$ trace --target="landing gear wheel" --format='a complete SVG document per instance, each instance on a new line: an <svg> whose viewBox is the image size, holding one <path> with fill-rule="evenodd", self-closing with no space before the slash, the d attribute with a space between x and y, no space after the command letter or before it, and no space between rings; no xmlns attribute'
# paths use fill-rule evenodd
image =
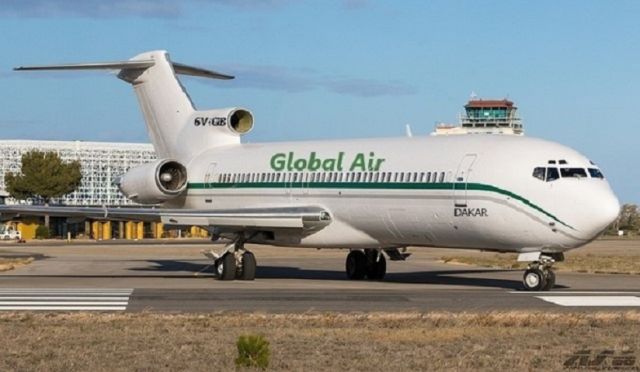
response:
<svg viewBox="0 0 640 372"><path fill-rule="evenodd" d="M530 268L525 271L523 278L523 284L525 289L531 291L537 291L542 290L546 287L547 283L547 276L544 271L538 268Z"/></svg>
<svg viewBox="0 0 640 372"><path fill-rule="evenodd" d="M546 277L546 284L543 290L547 291L553 289L555 285L556 277L555 273L550 269L546 270L545 269Z"/></svg>
<svg viewBox="0 0 640 372"><path fill-rule="evenodd" d="M383 254L380 253L378 257L378 252L374 252L375 256L371 260L367 262L366 273L367 278L371 280L382 280L386 273L386 260Z"/></svg>
<svg viewBox="0 0 640 372"><path fill-rule="evenodd" d="M354 280L359 280L364 278L366 274L367 259L363 251L355 250L349 253L346 259L346 273L348 278Z"/></svg>
<svg viewBox="0 0 640 372"><path fill-rule="evenodd" d="M227 281L235 279L236 274L236 264L235 255L229 252L225 254L217 260L215 265L219 280Z"/></svg>
<svg viewBox="0 0 640 372"><path fill-rule="evenodd" d="M238 279L243 280L255 280L256 269L257 263L254 254L248 251L242 254L242 268L239 274Z"/></svg>

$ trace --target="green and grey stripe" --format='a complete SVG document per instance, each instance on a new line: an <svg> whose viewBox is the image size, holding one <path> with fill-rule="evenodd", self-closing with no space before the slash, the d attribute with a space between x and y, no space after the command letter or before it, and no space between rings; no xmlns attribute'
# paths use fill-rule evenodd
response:
<svg viewBox="0 0 640 372"><path fill-rule="evenodd" d="M188 189L198 190L209 189L321 189L353 189L376 190L435 190L482 191L491 192L503 195L516 200L565 226L574 230L574 228L547 211L523 197L507 190L490 185L479 183L424 183L372 182L301 182L254 182L232 183L188 183Z"/></svg>

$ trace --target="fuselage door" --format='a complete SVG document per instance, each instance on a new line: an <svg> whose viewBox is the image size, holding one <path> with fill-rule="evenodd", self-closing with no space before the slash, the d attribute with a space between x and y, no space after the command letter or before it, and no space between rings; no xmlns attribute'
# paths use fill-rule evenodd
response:
<svg viewBox="0 0 640 372"><path fill-rule="evenodd" d="M453 185L454 201L455 207L467 207L467 195L468 183L470 180L473 165L477 158L477 154L467 154L462 159L458 167L453 180L452 179Z"/></svg>

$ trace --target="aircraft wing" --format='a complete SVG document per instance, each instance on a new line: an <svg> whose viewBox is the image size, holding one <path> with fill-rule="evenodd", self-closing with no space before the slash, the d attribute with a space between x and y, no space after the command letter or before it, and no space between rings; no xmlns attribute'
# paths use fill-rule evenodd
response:
<svg viewBox="0 0 640 372"><path fill-rule="evenodd" d="M331 216L324 208L311 206L305 207L270 207L254 208L201 210L197 209L129 208L50 206L13 205L0 205L0 213L3 219L24 215L35 216L83 217L93 219L129 220L162 222L166 225L188 225L217 227L226 231L239 230L284 229L320 230L331 222Z"/></svg>

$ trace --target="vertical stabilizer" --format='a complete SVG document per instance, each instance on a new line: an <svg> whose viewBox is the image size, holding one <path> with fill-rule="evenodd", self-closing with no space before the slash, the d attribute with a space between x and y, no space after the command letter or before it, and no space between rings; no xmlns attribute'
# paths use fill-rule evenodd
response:
<svg viewBox="0 0 640 372"><path fill-rule="evenodd" d="M152 66L144 69L122 69L118 77L132 84L138 99L150 138L156 150L158 157L178 159L182 157L175 141L179 136L181 128L193 114L195 110L190 99L178 80L171 64L167 53L163 51L155 51L140 54L132 59L132 61L143 60L150 60L154 62Z"/></svg>
<svg viewBox="0 0 640 372"><path fill-rule="evenodd" d="M137 96L150 138L159 158L175 159L185 163L205 149L218 146L240 144L240 136L248 132L253 126L253 117L249 111L241 108L231 108L201 111L195 109L191 100L176 74L180 74L226 80L234 77L213 71L171 62L167 51L153 51L140 54L127 61L113 62L20 67L15 70L81 70L102 69L119 70L118 77L132 85Z"/></svg>

